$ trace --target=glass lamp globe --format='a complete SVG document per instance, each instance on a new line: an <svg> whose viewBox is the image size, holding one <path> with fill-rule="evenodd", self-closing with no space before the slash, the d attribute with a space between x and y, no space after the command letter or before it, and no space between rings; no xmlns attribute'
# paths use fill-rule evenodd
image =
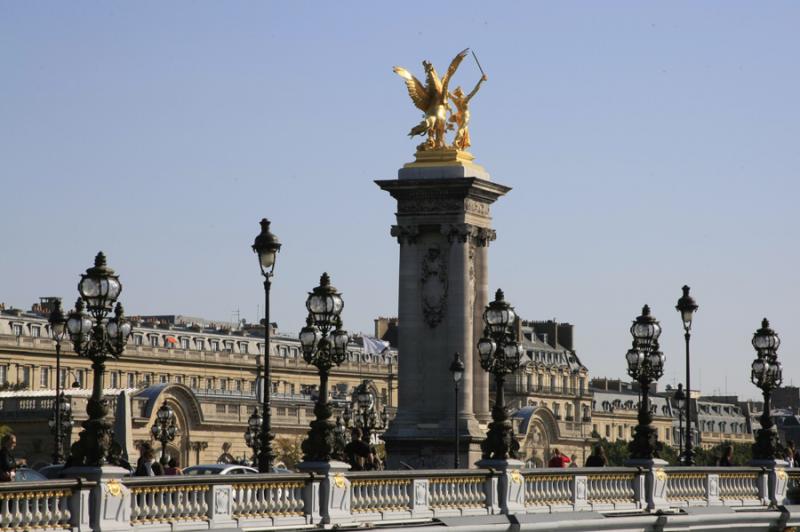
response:
<svg viewBox="0 0 800 532"><path fill-rule="evenodd" d="M481 363L484 368L491 363L491 361L496 349L496 344L492 338L484 337L479 340L477 346L481 362Z"/></svg>
<svg viewBox="0 0 800 532"><path fill-rule="evenodd" d="M261 232L256 237L252 246L253 251L257 253L262 274L266 277L272 276L278 252L280 251L281 245L277 237L269 230L270 226L270 221L264 217L260 222L261 228Z"/></svg>
<svg viewBox="0 0 800 532"><path fill-rule="evenodd" d="M67 329L71 337L79 338L88 334L92 327L92 322L88 315L84 311L84 304L82 300L78 299L74 310L70 312L69 317L67 320Z"/></svg>
<svg viewBox="0 0 800 532"><path fill-rule="evenodd" d="M63 313L60 300L56 299L52 310L49 316L48 321L50 325L50 331L52 339L57 342L61 342L64 338L66 334L66 319Z"/></svg>
<svg viewBox="0 0 800 532"><path fill-rule="evenodd" d="M765 317L762 321L762 326L754 334L752 341L753 347L760 353L767 351L776 351L780 345L780 339L775 331L770 328L769 322Z"/></svg>
<svg viewBox="0 0 800 532"><path fill-rule="evenodd" d="M648 305L644 305L641 315L636 318L631 327L630 331L638 346L642 348L648 348L654 344L658 339L661 333L661 327L658 321L652 316Z"/></svg>
<svg viewBox="0 0 800 532"><path fill-rule="evenodd" d="M508 327L514 323L516 315L513 309L504 299L504 294L502 290L498 288L494 301L490 302L485 311L483 318L489 330L494 334L503 334L507 332Z"/></svg>
<svg viewBox="0 0 800 532"><path fill-rule="evenodd" d="M327 273L323 273L320 279L320 285L310 292L306 302L306 306L313 319L313 324L324 330L326 330L334 326L343 308L343 299L336 289L330 283L330 278Z"/></svg>
<svg viewBox="0 0 800 532"><path fill-rule="evenodd" d="M301 329L299 336L300 343L303 350L304 354L308 355L313 354L317 347L321 336L320 330L316 327L309 324Z"/></svg>
<svg viewBox="0 0 800 532"><path fill-rule="evenodd" d="M111 268L107 267L105 255L101 252L96 255L94 266L88 269L83 275L78 287L80 294L86 302L89 310L94 313L102 313L110 309L123 289L118 277Z"/></svg>
<svg viewBox="0 0 800 532"><path fill-rule="evenodd" d="M450 366L449 371L451 372L453 380L456 383L460 382L463 377L465 371L465 367L458 352L456 353L454 359ZM384 411L385 414L385 408Z"/></svg>

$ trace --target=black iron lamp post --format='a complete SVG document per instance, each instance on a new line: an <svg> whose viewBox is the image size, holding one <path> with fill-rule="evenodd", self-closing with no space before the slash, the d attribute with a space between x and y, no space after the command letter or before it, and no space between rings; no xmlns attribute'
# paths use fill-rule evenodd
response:
<svg viewBox="0 0 800 532"><path fill-rule="evenodd" d="M686 396L683 391L683 385L679 383L676 391L673 396L673 402L678 410L679 418L679 433L678 437L679 445L679 461L683 464L685 459L683 453L683 420L684 410L686 403Z"/></svg>
<svg viewBox="0 0 800 532"><path fill-rule="evenodd" d="M682 287L683 295L677 302L676 309L680 312L684 330L686 362L686 436L685 451L683 460L683 464L689 466L694 465L692 412L691 403L690 366L690 346L691 330L693 315L699 307L694 300L689 294L690 287L685 285Z"/></svg>
<svg viewBox="0 0 800 532"><path fill-rule="evenodd" d="M92 361L93 377L92 393L87 405L88 419L82 423L83 431L79 434L79 439L72 447L70 463L74 466L101 466L105 464L112 437L112 426L108 419L108 401L103 398L103 381L106 361L110 358L118 359L123 353L132 329L130 324L125 320L122 305L118 303L114 305L122 289L118 276L106 264L106 256L101 251L96 256L94 265L82 275L78 288L81 297L67 319L67 329L76 353ZM107 317L113 308L114 317Z"/></svg>
<svg viewBox="0 0 800 532"><path fill-rule="evenodd" d="M66 325L66 319L63 313L60 300L56 299L48 320L50 327L50 334L55 344L56 354L56 367L55 390L54 413L54 442L53 463L56 464L62 463L64 458L63 447L63 441L61 417L61 400L62 396L60 384L61 364L61 344L67 334Z"/></svg>
<svg viewBox="0 0 800 532"><path fill-rule="evenodd" d="M781 364L777 359L777 350L780 344L780 339L776 332L770 328L768 320L764 318L760 329L755 332L751 343L757 352L757 357L753 362L751 368L751 381L762 390L764 399L763 411L760 419L761 429L757 431L756 440L753 446L753 460L770 460L782 459L780 452L781 448L777 431L771 415L771 393L782 384L782 369Z"/></svg>
<svg viewBox="0 0 800 532"><path fill-rule="evenodd" d="M265 217L261 222L261 232L256 237L252 248L258 255L261 272L264 279L265 307L265 341L263 375L263 396L262 400L263 424L260 433L261 443L259 447L258 462L258 468L261 473L271 472L275 456L272 447L272 441L275 437L271 430L271 408L270 401L271 397L270 346L271 333L270 328L270 291L276 259L281 247L277 237L269 231L270 223Z"/></svg>
<svg viewBox="0 0 800 532"><path fill-rule="evenodd" d="M299 339L302 347L304 360L317 368L320 376L319 396L314 411L316 418L312 423L307 439L302 442L304 461L311 462L329 462L335 449L334 423L331 421L332 411L328 402L328 379L331 368L339 365L345 360L349 338L348 333L341 328L342 324L340 316L344 305L342 297L330 283L330 279L327 273L323 273L320 280L320 285L310 292L306 302L308 311L307 324L300 332Z"/></svg>
<svg viewBox="0 0 800 532"><path fill-rule="evenodd" d="M664 355L659 349L658 338L661 332L660 323L651 315L649 306L645 305L640 316L635 319L630 330L633 337L633 345L626 355L626 359L628 366L628 374L640 384L641 396L638 415L638 424L635 429L634 438L629 444L631 458L651 460L657 456L658 448L657 433L652 424L652 417L649 397L650 385L655 382L663 375Z"/></svg>
<svg viewBox="0 0 800 532"><path fill-rule="evenodd" d="M249 447L253 450L253 458L254 462L258 459L261 443L261 436L262 418L259 414L257 407L248 419L247 429L244 435L246 444Z"/></svg>
<svg viewBox="0 0 800 532"><path fill-rule="evenodd" d="M156 420L151 428L151 432L154 438L161 443L162 449L160 461L161 465L167 465L168 461L167 452L167 444L175 439L177 432L176 419L174 411L164 402L158 410L156 414Z"/></svg>
<svg viewBox="0 0 800 532"><path fill-rule="evenodd" d="M520 367L524 347L516 342L513 329L516 317L513 307L506 302L502 290L497 290L495 300L490 303L484 311L483 318L485 324L484 337L480 339L477 345L482 368L495 377L496 398L492 410L492 419L486 439L481 443L482 459L490 459L505 460L518 457L519 444L514 436L512 425L509 419L504 400L504 387L505 377Z"/></svg>
<svg viewBox="0 0 800 532"><path fill-rule="evenodd" d="M388 416L385 405L378 417L375 407L375 399L373 394L369 388L369 381L364 379L355 389L353 393L353 397L358 408L355 414L350 410L350 406L346 404L343 416L345 422L345 426L349 428L351 418L355 427L361 428L364 441L370 441L372 432L376 430L382 430L386 428L386 424L388 420Z"/></svg>
<svg viewBox="0 0 800 532"><path fill-rule="evenodd" d="M460 451L459 447L458 414L459 404L458 400L459 396L459 385L465 371L465 367L458 352L455 352L454 359L449 368L454 382L455 391L454 422L454 468L457 469L460 467L460 461L459 457Z"/></svg>
<svg viewBox="0 0 800 532"><path fill-rule="evenodd" d="M63 462L64 454L64 444L73 425L73 421L71 413L71 404L69 400L62 391L56 401L52 418L48 422L49 427L54 437L54 444L53 463L58 464Z"/></svg>

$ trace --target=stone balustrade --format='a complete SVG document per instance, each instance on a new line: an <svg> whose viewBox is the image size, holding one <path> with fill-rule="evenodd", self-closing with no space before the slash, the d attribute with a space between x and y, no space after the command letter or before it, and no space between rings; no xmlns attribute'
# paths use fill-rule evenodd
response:
<svg viewBox="0 0 800 532"><path fill-rule="evenodd" d="M436 470L228 476L188 476L148 478L127 478L97 482L74 480L0 484L0 532L31 530L70 530L77 532L102 530L164 532L228 528L251 529L284 529L341 526L366 527L392 525L399 527L454 518L494 519L505 514L514 514L516 520L534 519L541 514L564 514L563 519L572 520L579 516L608 519L622 516L689 515L694 507L717 507L732 512L775 511L776 506L800 502L800 469L670 467L650 469L627 467L623 468L509 469Z"/></svg>

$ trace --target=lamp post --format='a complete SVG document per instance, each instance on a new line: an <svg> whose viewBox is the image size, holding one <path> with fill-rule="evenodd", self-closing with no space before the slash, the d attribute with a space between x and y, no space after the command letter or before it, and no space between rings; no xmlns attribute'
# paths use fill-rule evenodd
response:
<svg viewBox="0 0 800 532"><path fill-rule="evenodd" d="M176 419L174 411L169 407L165 401L156 413L156 420L151 428L151 432L155 439L161 443L162 447L162 451L160 461L162 465L166 466L168 462L167 453L167 444L175 439L177 432Z"/></svg>
<svg viewBox="0 0 800 532"><path fill-rule="evenodd" d="M459 393L459 384L463 376L465 369L465 367L458 352L454 353L454 359L449 368L454 382L455 393L454 410L454 468L459 469L460 465L459 461L460 457L459 440L458 413L459 405L458 401Z"/></svg>
<svg viewBox="0 0 800 532"><path fill-rule="evenodd" d="M770 328L768 320L764 318L760 329L755 332L751 343L757 352L757 357L751 365L751 381L763 391L764 403L762 414L760 418L761 429L757 431L756 440L753 446L753 459L757 461L773 461L777 459L782 459L780 452L781 448L776 427L771 417L771 393L782 384L782 369L781 364L777 359L777 350L780 344L780 339L776 332Z"/></svg>
<svg viewBox="0 0 800 532"><path fill-rule="evenodd" d="M106 256L100 251L95 258L94 265L83 274L78 285L80 296L67 320L67 329L75 351L80 356L87 358L92 361L93 377L92 394L87 404L88 419L81 424L83 428L76 443L72 446L71 461L72 466L101 466L105 464L112 437L112 426L108 419L108 401L103 398L103 381L106 359L111 358L117 359L122 355L131 332L131 325L125 320L122 305L118 303L114 305L122 289L118 276L106 264ZM108 314L113 308L115 315L109 319Z"/></svg>
<svg viewBox="0 0 800 532"><path fill-rule="evenodd" d="M265 316L264 322L265 330L265 347L264 352L262 410L263 414L262 425L260 433L261 443L259 447L258 466L259 472L264 473L271 472L275 455L272 449L272 441L275 437L271 430L271 407L270 402L272 389L271 385L270 362L270 341L271 337L270 324L270 291L276 259L281 247L277 237L269 230L270 222L265 218L261 220L261 231L255 239L251 249L258 255L261 272L264 278Z"/></svg>
<svg viewBox="0 0 800 532"><path fill-rule="evenodd" d="M680 463L684 463L683 444L683 416L686 403L686 396L683 391L683 385L679 383L676 391L673 396L674 403L678 410L679 416L679 434L678 438L679 444L679 459Z"/></svg>
<svg viewBox="0 0 800 532"><path fill-rule="evenodd" d="M378 417L375 407L375 398L369 387L369 380L363 380L355 389L353 393L353 399L358 408L357 412L353 413L350 408L350 405L346 405L342 416L345 422L345 426L349 429L351 418L354 426L362 429L363 439L370 442L372 432L375 430L381 430L385 428L388 420L388 415L385 405Z"/></svg>
<svg viewBox="0 0 800 532"><path fill-rule="evenodd" d="M505 407L504 394L504 386L505 376L513 372L521 366L522 346L515 341L513 327L516 317L513 307L505 301L503 291L498 289L494 300L486 308L483 315L485 326L484 337L479 340L477 346L480 357L481 367L495 377L496 398L492 410L492 419L486 439L481 443L482 459L505 460L518 457L519 444L513 434L513 429Z"/></svg>
<svg viewBox="0 0 800 532"><path fill-rule="evenodd" d="M50 334L55 344L56 354L56 367L55 390L54 413L54 451L52 456L54 464L60 464L64 460L61 415L61 400L62 396L60 384L61 360L61 344L67 334L66 325L66 319L63 313L60 300L56 299L52 310L48 319L50 327Z"/></svg>
<svg viewBox="0 0 800 532"><path fill-rule="evenodd" d="M53 463L58 464L63 461L64 453L64 444L66 437L73 425L70 400L61 391L55 404L53 416L48 422L49 427L54 437L54 444Z"/></svg>
<svg viewBox="0 0 800 532"><path fill-rule="evenodd" d="M651 460L657 456L657 433L652 424L652 415L650 410L649 391L650 384L657 381L663 374L664 355L659 349L658 338L661 332L661 327L658 321L651 315L649 306L645 305L640 316L635 319L630 330L633 337L633 345L626 355L626 359L628 366L628 374L639 383L641 391L641 398L638 415L638 424L635 429L634 439L629 443L631 458Z"/></svg>
<svg viewBox="0 0 800 532"><path fill-rule="evenodd" d="M299 338L302 347L304 360L317 368L320 378L319 396L314 411L316 418L311 424L311 428L302 444L305 462L328 462L332 459L334 437L333 433L334 425L331 421L332 412L327 399L328 393L328 379L331 368L342 363L346 356L346 348L349 341L348 333L341 328L342 324L340 316L344 304L341 296L331 284L327 273L323 273L320 280L320 285L310 292L305 304L308 310L307 325L300 331Z"/></svg>
<svg viewBox="0 0 800 532"><path fill-rule="evenodd" d="M690 346L691 330L693 315L699 307L691 296L689 295L690 287L686 285L682 286L683 296L677 301L676 309L681 315L684 331L686 364L686 440L683 464L687 466L694 465L693 436L690 375Z"/></svg>
<svg viewBox="0 0 800 532"><path fill-rule="evenodd" d="M257 461L261 444L261 436L262 418L259 414L257 407L248 419L247 429L244 435L246 444L249 447L253 450L253 462Z"/></svg>

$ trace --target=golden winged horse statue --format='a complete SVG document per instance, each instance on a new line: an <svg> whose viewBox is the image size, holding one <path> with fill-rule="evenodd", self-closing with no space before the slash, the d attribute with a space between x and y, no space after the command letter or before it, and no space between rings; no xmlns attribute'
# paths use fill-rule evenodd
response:
<svg viewBox="0 0 800 532"><path fill-rule="evenodd" d="M431 62L427 61L422 62L426 75L426 81L424 85L406 69L395 66L392 70L404 79L410 96L415 106L424 113L424 120L410 130L409 136L422 135L427 135L426 141L418 146L418 150L445 149L446 145L445 133L448 127L447 114L449 108L448 97L448 83L465 57L469 49L465 49L452 60L444 77L440 79Z"/></svg>

